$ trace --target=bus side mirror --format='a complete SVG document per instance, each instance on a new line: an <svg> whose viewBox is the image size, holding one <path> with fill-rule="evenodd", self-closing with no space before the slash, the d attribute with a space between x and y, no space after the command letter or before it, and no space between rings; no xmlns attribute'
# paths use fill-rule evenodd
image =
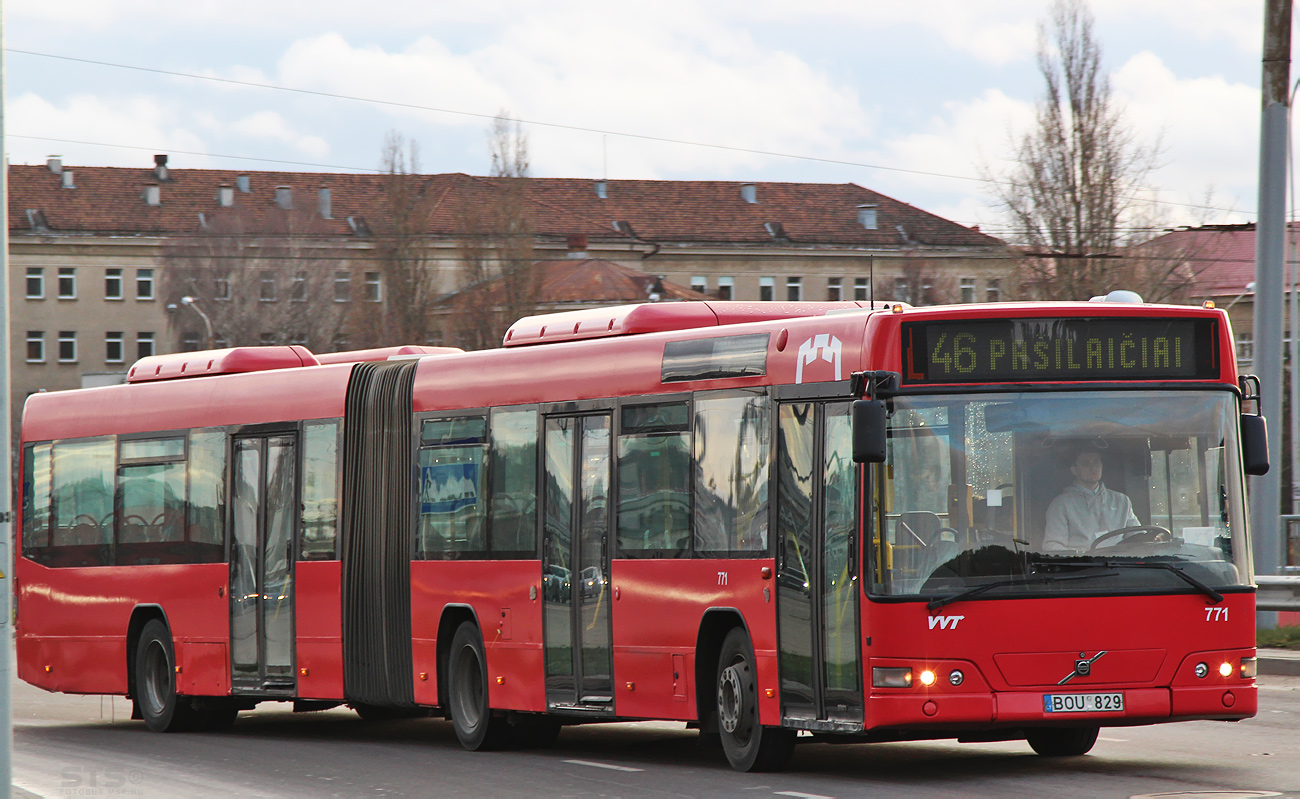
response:
<svg viewBox="0 0 1300 799"><path fill-rule="evenodd" d="M1266 419L1263 415L1242 414L1240 418L1241 444L1244 472L1249 475L1265 475L1269 469L1268 447Z"/></svg>
<svg viewBox="0 0 1300 799"><path fill-rule="evenodd" d="M880 400L857 400L852 403L852 438L853 460L858 463L883 463L886 459L886 412L885 403Z"/></svg>

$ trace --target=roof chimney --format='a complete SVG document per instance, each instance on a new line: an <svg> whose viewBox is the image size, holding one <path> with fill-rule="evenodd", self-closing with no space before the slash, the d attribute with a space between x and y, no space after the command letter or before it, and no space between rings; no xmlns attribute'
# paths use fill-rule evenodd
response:
<svg viewBox="0 0 1300 799"><path fill-rule="evenodd" d="M594 189L598 198L602 199L606 199L608 186L605 179L594 181Z"/></svg>
<svg viewBox="0 0 1300 799"><path fill-rule="evenodd" d="M740 187L741 196L745 203L753 204L757 204L756 184L752 183L743 183Z"/></svg>
<svg viewBox="0 0 1300 799"><path fill-rule="evenodd" d="M251 193L250 179L247 174L242 174L237 176L236 183L238 190L242 193Z"/></svg>
<svg viewBox="0 0 1300 799"><path fill-rule="evenodd" d="M234 189L228 184L220 184L217 196L220 207L229 207L233 206L234 198Z"/></svg>
<svg viewBox="0 0 1300 799"><path fill-rule="evenodd" d="M69 189L75 189L74 174L72 170L65 170L61 172L61 182L62 188Z"/></svg>
<svg viewBox="0 0 1300 799"><path fill-rule="evenodd" d="M147 205L152 206L161 206L160 187L158 184L146 184L144 191L144 198Z"/></svg>
<svg viewBox="0 0 1300 799"><path fill-rule="evenodd" d="M277 186L275 189L275 201L276 205L283 209L292 209L292 188L289 186Z"/></svg>
<svg viewBox="0 0 1300 799"><path fill-rule="evenodd" d="M156 179L160 181L168 180L168 170L167 166L168 156L165 154L154 154L154 160L155 166L153 171Z"/></svg>
<svg viewBox="0 0 1300 799"><path fill-rule="evenodd" d="M329 187L325 186L321 186L318 191L318 205L320 216L324 219L332 219L331 191Z"/></svg>
<svg viewBox="0 0 1300 799"><path fill-rule="evenodd" d="M63 170L61 156L57 155L51 155L47 157L47 168L54 174L60 174Z"/></svg>
<svg viewBox="0 0 1300 799"><path fill-rule="evenodd" d="M586 251L588 244L588 237L584 234L569 234L567 238L567 244L568 250L567 257L574 259L585 259L589 256Z"/></svg>

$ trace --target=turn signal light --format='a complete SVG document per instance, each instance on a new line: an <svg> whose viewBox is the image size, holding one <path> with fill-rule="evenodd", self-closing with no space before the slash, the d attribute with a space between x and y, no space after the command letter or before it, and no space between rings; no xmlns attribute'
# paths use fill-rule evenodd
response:
<svg viewBox="0 0 1300 799"><path fill-rule="evenodd" d="M872 672L873 687L894 688L911 688L913 679L912 669L908 667L873 667Z"/></svg>
<svg viewBox="0 0 1300 799"><path fill-rule="evenodd" d="M1244 679L1254 679L1257 675L1257 659L1254 657L1245 657L1241 659L1240 668L1240 676Z"/></svg>

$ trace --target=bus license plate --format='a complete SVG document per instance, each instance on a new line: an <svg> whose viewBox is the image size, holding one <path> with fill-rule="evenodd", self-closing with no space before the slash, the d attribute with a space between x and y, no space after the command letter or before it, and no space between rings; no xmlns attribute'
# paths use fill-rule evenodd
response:
<svg viewBox="0 0 1300 799"><path fill-rule="evenodd" d="M1124 697L1121 691L1111 693L1086 693L1046 694L1043 698L1045 713L1120 712L1124 711Z"/></svg>

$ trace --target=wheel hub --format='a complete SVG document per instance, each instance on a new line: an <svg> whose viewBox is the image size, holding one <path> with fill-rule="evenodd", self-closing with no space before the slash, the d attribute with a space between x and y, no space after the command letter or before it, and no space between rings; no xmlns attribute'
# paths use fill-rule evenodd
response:
<svg viewBox="0 0 1300 799"><path fill-rule="evenodd" d="M719 678L718 697L718 705L721 724L725 731L734 734L740 725L742 713L742 697L741 678L735 666L729 666L723 670Z"/></svg>

